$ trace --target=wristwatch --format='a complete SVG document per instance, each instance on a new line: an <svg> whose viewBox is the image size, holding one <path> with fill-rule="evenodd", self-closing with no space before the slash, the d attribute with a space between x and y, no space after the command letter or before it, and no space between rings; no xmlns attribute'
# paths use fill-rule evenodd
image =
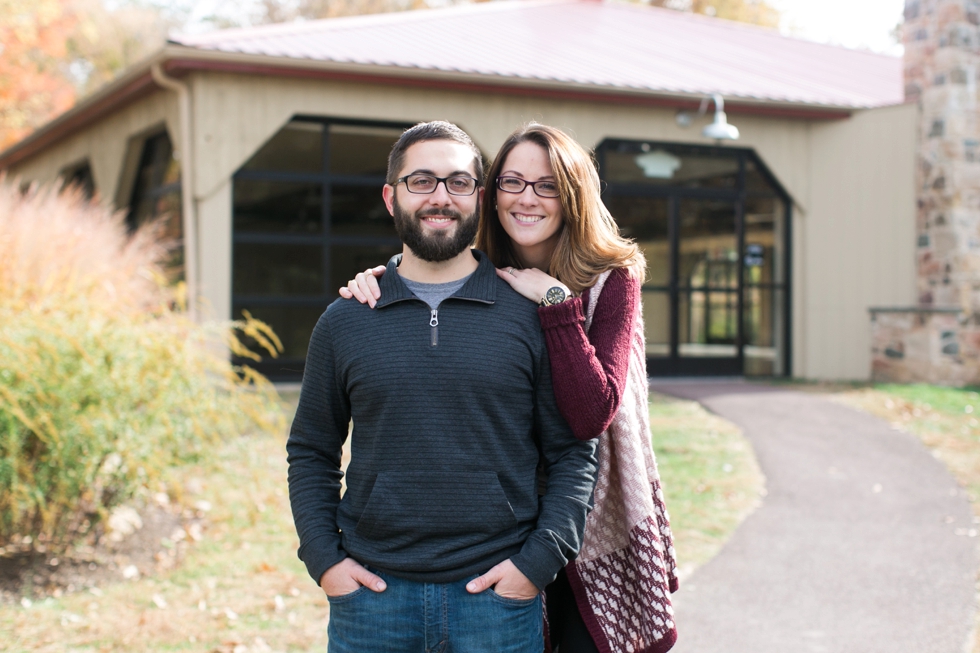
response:
<svg viewBox="0 0 980 653"><path fill-rule="evenodd" d="M540 300L539 305L543 307L550 306L562 303L567 299L567 295L565 289L560 286L553 286L547 290L543 298Z"/></svg>

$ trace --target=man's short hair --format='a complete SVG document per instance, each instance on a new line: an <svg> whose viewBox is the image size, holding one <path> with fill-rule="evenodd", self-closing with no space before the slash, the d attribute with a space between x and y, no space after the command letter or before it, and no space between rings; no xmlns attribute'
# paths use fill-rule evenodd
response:
<svg viewBox="0 0 980 653"><path fill-rule="evenodd" d="M398 177L399 172L404 164L405 154L410 146L419 142L439 140L446 140L462 144L470 148L474 157L474 176L482 186L484 171L482 154L468 134L454 124L444 121L432 121L418 124L406 130L394 145L389 156L386 183L394 185Z"/></svg>

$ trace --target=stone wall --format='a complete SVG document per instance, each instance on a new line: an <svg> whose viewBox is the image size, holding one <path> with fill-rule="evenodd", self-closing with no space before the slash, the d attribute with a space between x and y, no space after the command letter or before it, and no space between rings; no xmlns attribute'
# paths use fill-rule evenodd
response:
<svg viewBox="0 0 980 653"><path fill-rule="evenodd" d="M913 309L871 309L872 331L872 380L876 382L921 382L957 386L976 384L980 376L980 314L968 315L957 309L914 308Z"/></svg>
<svg viewBox="0 0 980 653"><path fill-rule="evenodd" d="M980 383L980 262L980 113L977 84L980 73L980 0L906 0L903 31L905 48L904 69L906 100L918 104L919 116L916 170L917 220L917 308L872 309L872 379L877 381L924 382L957 385Z"/></svg>
<svg viewBox="0 0 980 653"><path fill-rule="evenodd" d="M980 308L980 111L978 107L977 80L980 73L980 0L907 0L904 26L906 99L917 103L920 109L919 142L916 171L917 197L917 227L918 299L922 306Z"/></svg>

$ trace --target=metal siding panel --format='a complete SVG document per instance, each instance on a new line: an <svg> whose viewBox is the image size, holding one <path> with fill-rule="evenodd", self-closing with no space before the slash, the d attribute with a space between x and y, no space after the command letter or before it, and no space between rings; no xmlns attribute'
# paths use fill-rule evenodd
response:
<svg viewBox="0 0 980 653"><path fill-rule="evenodd" d="M807 377L827 379L868 379L870 372L870 306L915 304L915 225L914 172L915 106L905 105L857 112L851 120L813 125L811 209L807 216L808 237L804 244L808 261L807 313L808 355Z"/></svg>

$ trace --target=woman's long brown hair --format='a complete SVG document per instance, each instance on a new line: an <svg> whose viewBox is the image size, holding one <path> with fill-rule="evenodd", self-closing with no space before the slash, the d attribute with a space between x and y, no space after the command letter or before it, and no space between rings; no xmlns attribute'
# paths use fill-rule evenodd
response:
<svg viewBox="0 0 980 653"><path fill-rule="evenodd" d="M504 143L490 167L481 208L481 218L475 246L484 252L497 267L522 267L511 241L501 225L497 211L496 195L498 191L496 181L511 150L520 143L531 142L540 146L547 152L558 188L563 218L559 239L552 256L548 273L562 282L576 295L593 285L598 275L610 269L626 267L643 282L645 275L645 259L638 246L620 235L618 226L601 200L599 176L591 155L560 129L530 122L512 134Z"/></svg>

